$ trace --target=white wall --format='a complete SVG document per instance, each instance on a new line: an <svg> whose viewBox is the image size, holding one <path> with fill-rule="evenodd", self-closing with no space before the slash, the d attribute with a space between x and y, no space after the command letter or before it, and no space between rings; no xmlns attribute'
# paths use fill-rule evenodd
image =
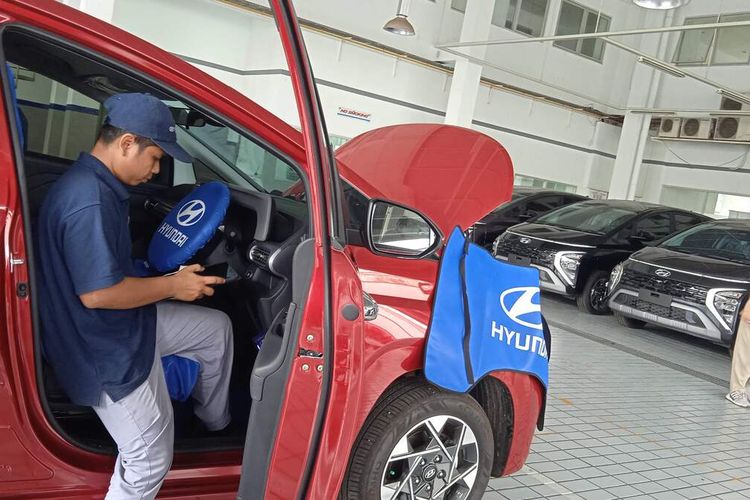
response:
<svg viewBox="0 0 750 500"><path fill-rule="evenodd" d="M238 71L276 72L286 67L271 19L212 0L116 0L113 23L170 51L230 68L228 72L198 64L201 68L243 92L293 125L299 124L287 76L275 74L239 76ZM404 122L442 122L451 83L450 73L306 29L305 37L320 91L330 133L350 137L374 128ZM608 191L621 128L599 122L594 116L501 90L481 87L475 111L476 128L498 139L509 150L518 173L573 184L585 195L589 189ZM487 57L491 63L529 77L523 78L495 68L485 68L484 75L502 82L620 114L629 101L635 57L609 45L602 64L547 44L532 43L490 48ZM431 60L451 58L435 46L458 40L463 14L450 8L450 0L406 0L409 18L418 31L416 37L400 37L382 31L382 25L396 14L397 0L298 0L295 4L299 17ZM715 190L726 184L737 194L750 194L750 185L742 174L735 174L727 184L713 171L654 165L650 162L684 163L660 143L648 143L637 197L658 202L662 182L678 186L689 184ZM644 10L625 0L577 0L582 4L612 17L612 30L664 25L664 13ZM656 106L718 106L718 95L706 86L662 75ZM675 12L673 24L682 24L684 18L712 12L721 7L723 12L750 10L747 0L725 0L720 4L696 0ZM700 144L701 156L690 156L691 165L718 165L740 154L745 146ZM697 68L718 80L724 79L739 87L742 81L750 85L750 65L727 67ZM562 0L550 0L544 34L554 34ZM340 105L372 114L370 123L337 115ZM492 27L490 38L521 38L525 36L500 27ZM631 36L618 39L636 48L650 45L643 36ZM670 36L667 54L670 61L679 35ZM684 143L667 145L680 156Z"/></svg>

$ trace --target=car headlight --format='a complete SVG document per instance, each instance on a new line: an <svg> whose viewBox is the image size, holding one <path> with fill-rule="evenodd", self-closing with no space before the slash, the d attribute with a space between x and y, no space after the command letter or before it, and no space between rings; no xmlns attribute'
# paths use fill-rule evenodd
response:
<svg viewBox="0 0 750 500"><path fill-rule="evenodd" d="M504 233L500 235L494 240L492 247L492 254L493 256L497 256L498 251L498 246L501 241L505 239L507 233Z"/></svg>
<svg viewBox="0 0 750 500"><path fill-rule="evenodd" d="M620 263L615 266L611 273L609 279L608 290L610 294L616 288L620 281L622 277L623 273L623 265Z"/></svg>
<svg viewBox="0 0 750 500"><path fill-rule="evenodd" d="M583 252L558 252L555 256L554 265L559 274L567 281L570 286L575 286L578 270L580 265L580 261L584 254Z"/></svg>
<svg viewBox="0 0 750 500"><path fill-rule="evenodd" d="M722 322L726 328L732 329L737 312L743 296L744 291L735 289L711 289L707 295L707 305L716 318Z"/></svg>

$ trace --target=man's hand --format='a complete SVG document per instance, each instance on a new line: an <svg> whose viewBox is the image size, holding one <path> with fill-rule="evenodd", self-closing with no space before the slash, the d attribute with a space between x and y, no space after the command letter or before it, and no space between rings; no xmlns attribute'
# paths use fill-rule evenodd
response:
<svg viewBox="0 0 750 500"><path fill-rule="evenodd" d="M750 300L748 300L741 312L741 316L740 316L742 321L750 322Z"/></svg>
<svg viewBox="0 0 750 500"><path fill-rule="evenodd" d="M179 300L189 302L203 298L205 296L211 296L215 293L211 285L219 285L225 283L225 279L217 276L203 276L196 273L201 272L205 269L199 264L193 264L182 269L169 277L172 282L173 298Z"/></svg>

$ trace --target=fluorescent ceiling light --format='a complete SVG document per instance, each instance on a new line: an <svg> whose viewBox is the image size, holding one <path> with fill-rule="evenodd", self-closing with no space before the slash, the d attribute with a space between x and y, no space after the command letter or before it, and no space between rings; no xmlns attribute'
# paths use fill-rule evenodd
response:
<svg viewBox="0 0 750 500"><path fill-rule="evenodd" d="M644 56L639 56L637 59L638 62L642 63L660 70L672 76L679 77L686 77L685 73L676 68L675 68L668 64L656 59L651 58Z"/></svg>
<svg viewBox="0 0 750 500"><path fill-rule="evenodd" d="M643 8L664 10L676 8L686 4L690 0L633 0L635 4Z"/></svg>
<svg viewBox="0 0 750 500"><path fill-rule="evenodd" d="M743 94L730 90L721 88L717 88L716 90L718 94L742 103L749 104L750 106L750 96Z"/></svg>

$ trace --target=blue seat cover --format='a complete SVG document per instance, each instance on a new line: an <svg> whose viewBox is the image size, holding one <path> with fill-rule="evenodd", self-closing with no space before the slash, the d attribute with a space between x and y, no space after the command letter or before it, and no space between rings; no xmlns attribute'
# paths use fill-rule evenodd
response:
<svg viewBox="0 0 750 500"><path fill-rule="evenodd" d="M195 386L200 370L200 365L197 361L187 358L175 355L169 355L161 358L163 369L170 398L174 400L184 402L189 398Z"/></svg>
<svg viewBox="0 0 750 500"><path fill-rule="evenodd" d="M537 377L546 389L548 382L548 352L540 306L539 276L536 269L508 264L497 260L483 248L467 242L460 228L454 228L442 255L425 352L425 374L428 380L443 388L458 392L468 392L484 375L497 370L507 370L527 373Z"/></svg>
<svg viewBox="0 0 750 500"><path fill-rule="evenodd" d="M223 220L230 202L230 192L226 185L217 181L212 181L197 188L181 200L164 219L153 236L148 249L148 266L160 272L172 271L186 262L208 243Z"/></svg>

